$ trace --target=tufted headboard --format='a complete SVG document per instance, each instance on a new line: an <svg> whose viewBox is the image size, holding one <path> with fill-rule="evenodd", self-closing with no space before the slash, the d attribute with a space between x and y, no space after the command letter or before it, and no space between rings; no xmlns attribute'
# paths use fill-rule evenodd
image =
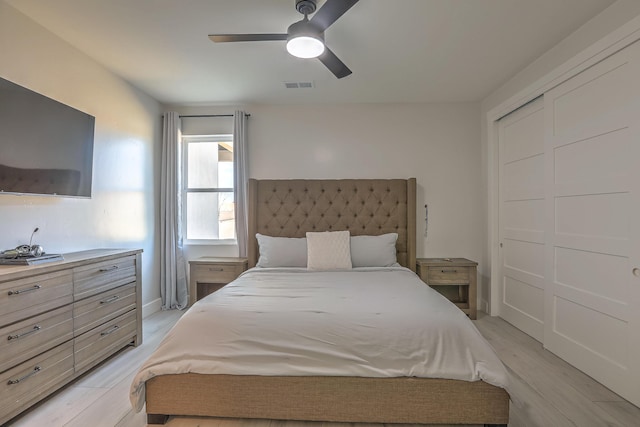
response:
<svg viewBox="0 0 640 427"><path fill-rule="evenodd" d="M259 255L256 233L278 237L305 237L307 231L334 231L349 230L352 235L378 235L393 232L399 233L396 245L398 263L415 271L416 253L416 178L405 179L284 180L262 180L250 179L248 189L248 255L250 268L256 265Z"/></svg>

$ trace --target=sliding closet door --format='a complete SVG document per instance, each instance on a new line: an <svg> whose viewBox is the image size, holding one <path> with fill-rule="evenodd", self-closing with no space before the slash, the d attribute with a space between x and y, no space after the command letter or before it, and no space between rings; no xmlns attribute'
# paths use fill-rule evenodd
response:
<svg viewBox="0 0 640 427"><path fill-rule="evenodd" d="M546 128L545 173L547 196L545 229L549 231L545 247L545 347L639 406L640 403L640 243L640 44L636 43L546 93L544 107Z"/></svg>
<svg viewBox="0 0 640 427"><path fill-rule="evenodd" d="M544 102L540 98L503 118L498 124L500 169L500 217L501 271L500 276L501 292L499 313L501 317L539 341L543 340L544 298L544 196Z"/></svg>

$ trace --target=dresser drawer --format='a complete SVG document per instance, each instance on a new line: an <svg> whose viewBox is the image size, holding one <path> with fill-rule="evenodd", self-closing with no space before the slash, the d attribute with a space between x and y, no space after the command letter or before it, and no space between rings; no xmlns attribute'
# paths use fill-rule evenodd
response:
<svg viewBox="0 0 640 427"><path fill-rule="evenodd" d="M136 308L136 283L130 283L130 284L122 286L74 303L73 309L74 327L74 333L76 337L110 320Z"/></svg>
<svg viewBox="0 0 640 427"><path fill-rule="evenodd" d="M0 283L0 326L4 326L27 318L40 313L71 303L72 299L73 285L71 270L64 270L47 274L37 275L15 280Z"/></svg>
<svg viewBox="0 0 640 427"><path fill-rule="evenodd" d="M76 367L76 372L82 371L98 363L111 354L133 341L133 337L137 334L136 314L136 310L132 310L74 339L74 351Z"/></svg>
<svg viewBox="0 0 640 427"><path fill-rule="evenodd" d="M427 283L430 285L435 284L464 284L469 283L469 267L459 266L449 266L443 267L437 266L433 266L428 269Z"/></svg>
<svg viewBox="0 0 640 427"><path fill-rule="evenodd" d="M74 374L73 357L73 345L71 340L0 374L0 418L6 420L16 415L34 403L63 385Z"/></svg>
<svg viewBox="0 0 640 427"><path fill-rule="evenodd" d="M192 268L191 273L198 282L207 283L215 283L226 284L236 279L243 270L242 267L235 264L223 264L207 265L204 264L200 265L193 265Z"/></svg>
<svg viewBox="0 0 640 427"><path fill-rule="evenodd" d="M74 282L74 294L75 300L83 299L132 282L136 281L136 273L135 256L129 256L112 260L96 263L90 265L74 268L73 272Z"/></svg>
<svg viewBox="0 0 640 427"><path fill-rule="evenodd" d="M47 350L73 338L73 321L71 305L65 306L2 328L0 330L0 373Z"/></svg>

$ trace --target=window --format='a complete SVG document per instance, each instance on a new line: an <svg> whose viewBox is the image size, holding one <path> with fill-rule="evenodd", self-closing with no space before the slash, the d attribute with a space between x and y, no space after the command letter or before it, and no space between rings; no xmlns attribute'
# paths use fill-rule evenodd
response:
<svg viewBox="0 0 640 427"><path fill-rule="evenodd" d="M182 140L183 144L183 184L182 205L183 230L187 243L211 243L223 241L235 241L234 193L233 142L233 135L212 135L208 136L184 136Z"/></svg>

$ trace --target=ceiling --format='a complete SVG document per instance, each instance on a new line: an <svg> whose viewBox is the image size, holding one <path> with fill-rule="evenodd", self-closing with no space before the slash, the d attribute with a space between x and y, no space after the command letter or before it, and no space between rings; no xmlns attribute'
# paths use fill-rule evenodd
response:
<svg viewBox="0 0 640 427"><path fill-rule="evenodd" d="M162 103L192 105L206 104L285 103L473 102L481 100L526 66L615 1L614 0L362 0L325 31L326 43L354 73L338 81L318 60L294 58L287 53L284 42L257 42L214 44L206 37L212 33L285 33L288 26L303 17L295 10L295 0L3 0ZM283 82L302 82L314 83L311 89L286 89Z"/></svg>

